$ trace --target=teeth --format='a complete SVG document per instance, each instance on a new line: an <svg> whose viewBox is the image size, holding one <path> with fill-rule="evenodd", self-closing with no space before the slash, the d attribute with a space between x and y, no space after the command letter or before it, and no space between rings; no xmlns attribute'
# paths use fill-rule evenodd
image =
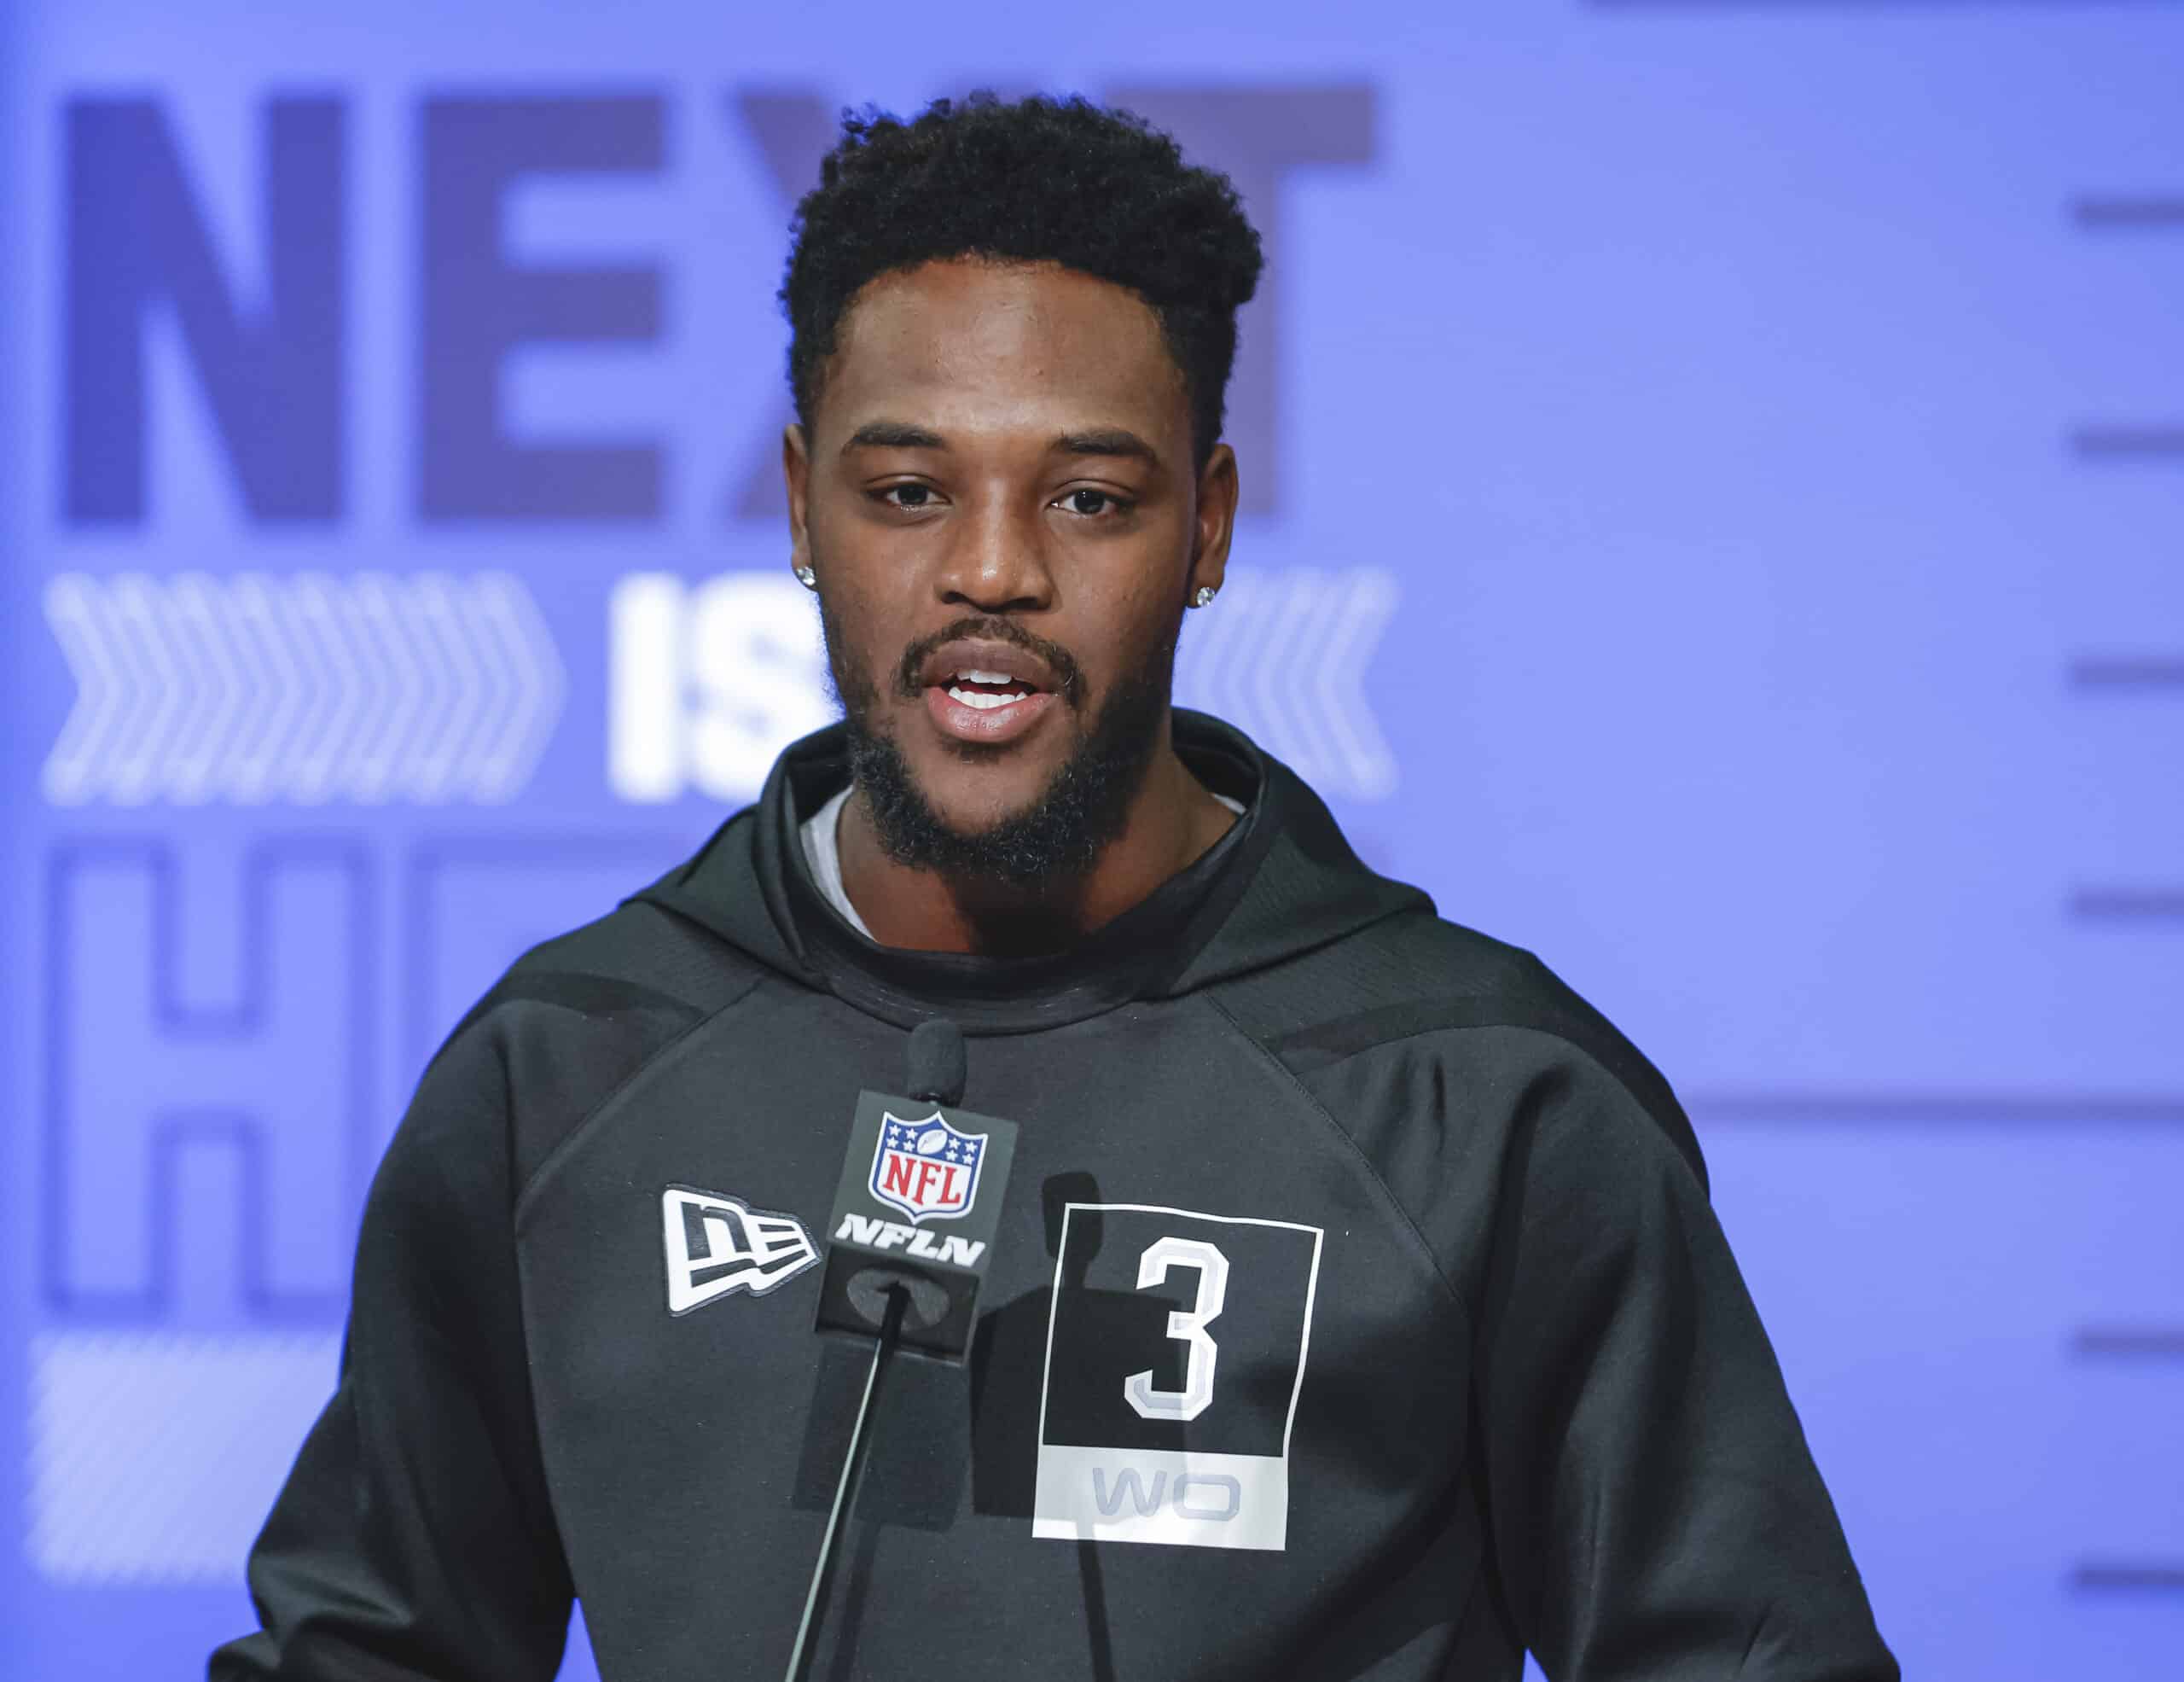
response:
<svg viewBox="0 0 2184 1682"><path fill-rule="evenodd" d="M990 684L1004 684L1011 681L1008 674L976 670L960 670L953 675L960 681Z"/></svg>
<svg viewBox="0 0 2184 1682"><path fill-rule="evenodd" d="M953 700L977 710L986 710L1008 705L1023 698L1023 694L998 695L966 690L961 687L950 687L947 692Z"/></svg>

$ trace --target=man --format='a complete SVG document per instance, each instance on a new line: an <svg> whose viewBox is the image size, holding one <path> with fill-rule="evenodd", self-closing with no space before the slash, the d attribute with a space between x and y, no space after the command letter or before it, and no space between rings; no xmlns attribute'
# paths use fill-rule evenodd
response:
<svg viewBox="0 0 2184 1682"><path fill-rule="evenodd" d="M851 121L800 214L785 288L799 419L783 445L796 574L816 592L844 722L787 750L762 795L687 864L601 921L528 953L456 1032L427 1073L368 1203L341 1380L255 1548L250 1580L264 1627L214 1656L213 1676L534 1682L557 1667L573 1593L608 1679L775 1676L789 1651L856 1394L855 1351L812 1331L816 1254L858 1091L900 1088L908 1028L944 1016L969 1035L969 1105L1019 1122L1015 1165L970 1361L897 1363L813 1673L942 1678L1514 1678L1528 1646L1552 1677L1895 1678L1763 1334L1710 1208L1696 1142L1661 1076L1530 955L1438 919L1424 894L1366 870L1307 788L1231 728L1168 707L1173 655L1188 612L1217 611L1239 484L1220 427L1237 311L1256 285L1260 251L1228 185L1123 114L1037 99ZM789 1260L671 1312L659 1221L676 1187L770 1219Z"/></svg>

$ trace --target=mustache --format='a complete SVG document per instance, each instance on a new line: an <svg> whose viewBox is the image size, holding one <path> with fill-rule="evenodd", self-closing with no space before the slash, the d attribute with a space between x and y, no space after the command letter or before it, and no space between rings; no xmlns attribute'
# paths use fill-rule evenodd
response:
<svg viewBox="0 0 2184 1682"><path fill-rule="evenodd" d="M1078 707L1083 692L1082 669L1069 651L1004 616L970 615L956 620L909 645L897 665L895 690L898 699L916 701L922 692L918 679L927 661L941 647L960 639L976 639L1005 643L1037 656L1056 677L1059 695L1072 708Z"/></svg>

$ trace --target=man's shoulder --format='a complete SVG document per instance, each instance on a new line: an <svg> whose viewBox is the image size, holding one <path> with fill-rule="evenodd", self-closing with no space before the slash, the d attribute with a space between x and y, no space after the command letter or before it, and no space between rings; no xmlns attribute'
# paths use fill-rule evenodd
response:
<svg viewBox="0 0 2184 1682"><path fill-rule="evenodd" d="M450 1042L481 1024L533 1007L589 1019L610 1020L659 1016L687 1023L712 1013L748 989L759 967L722 940L656 905L633 896L597 918L539 942L520 953L456 1027Z"/></svg>
<svg viewBox="0 0 2184 1682"><path fill-rule="evenodd" d="M1338 941L1221 986L1223 1004L1253 1033L1269 1033L1286 1042L1311 1043L1330 1056L1439 1027L1598 1016L1598 1013L1531 952L1420 909L1388 917Z"/></svg>
<svg viewBox="0 0 2184 1682"><path fill-rule="evenodd" d="M521 1188L541 1162L601 1103L671 1045L751 991L764 972L754 962L713 936L656 905L632 898L602 917L535 945L518 957L450 1032L428 1067L419 1091L420 1109L444 1111L467 1108L468 1094L494 1094L508 1131L515 1186Z"/></svg>
<svg viewBox="0 0 2184 1682"><path fill-rule="evenodd" d="M1291 963L1223 986L1220 1002L1238 1025L1310 1085L1321 1073L1361 1060L1424 1055L1488 1063L1496 1085L1520 1086L1536 1074L1557 1068L1584 1085L1604 1080L1628 1093L1696 1161L1688 1124L1665 1077L1607 1017L1531 952L1425 911L1397 915Z"/></svg>

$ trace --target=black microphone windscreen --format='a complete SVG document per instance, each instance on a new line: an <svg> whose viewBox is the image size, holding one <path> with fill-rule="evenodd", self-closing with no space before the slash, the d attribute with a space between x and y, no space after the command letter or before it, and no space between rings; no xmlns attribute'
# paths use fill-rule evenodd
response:
<svg viewBox="0 0 2184 1682"><path fill-rule="evenodd" d="M912 1096L948 1106L961 1103L967 1080L966 1051L962 1033L953 1021L934 1018L918 1024L910 1033L908 1051L909 1091Z"/></svg>

